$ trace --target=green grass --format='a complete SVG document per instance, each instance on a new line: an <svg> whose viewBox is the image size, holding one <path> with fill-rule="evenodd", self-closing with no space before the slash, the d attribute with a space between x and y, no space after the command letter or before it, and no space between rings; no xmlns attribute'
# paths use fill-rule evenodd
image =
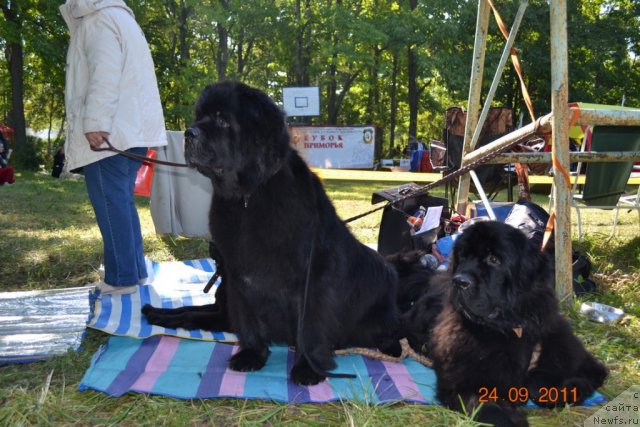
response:
<svg viewBox="0 0 640 427"><path fill-rule="evenodd" d="M417 425L469 426L475 424L468 418L440 407L399 403L381 406L354 401L317 405L285 405L271 402L228 399L183 401L162 397L131 394L115 399L93 391L78 392L77 387L93 354L107 338L105 334L89 329L80 352L70 352L47 362L0 367L0 425L246 425L307 425L384 426ZM101 263L101 240L82 181L56 180L43 173L19 173L15 185L0 187L0 291L61 288L79 286L98 279L97 269ZM612 370L602 392L612 398L640 381L640 245L638 218L635 213L621 214L617 235L609 239L613 215L611 211L584 211L585 237L578 245L574 226L574 247L588 256L594 264L593 276L600 290L588 299L620 307L628 313L621 323L611 326L589 322L577 312L581 301L577 300L566 312L584 343ZM163 237L156 235L150 215L148 199L139 198L137 202L142 224L146 255L157 261L194 259L208 256L205 240ZM370 198L373 191L397 185L393 183L348 182L327 181L325 185L341 217L346 218L371 209ZM529 421L534 425L582 425L584 418L593 412L594 408L566 408L555 410L528 410ZM376 242L381 211L349 224L362 242ZM547 194L537 194L534 200L546 208Z"/></svg>

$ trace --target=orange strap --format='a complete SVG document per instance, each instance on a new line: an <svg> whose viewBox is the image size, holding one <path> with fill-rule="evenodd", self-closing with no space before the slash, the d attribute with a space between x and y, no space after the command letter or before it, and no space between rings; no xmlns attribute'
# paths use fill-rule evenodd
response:
<svg viewBox="0 0 640 427"><path fill-rule="evenodd" d="M552 143L552 162L554 167L562 174L564 178L568 188L571 188L571 181L569 172L559 163L556 157L555 152L554 146ZM580 114L580 110L577 106L575 107L571 107L570 110L573 113L569 124L568 129L575 125Z"/></svg>
<svg viewBox="0 0 640 427"><path fill-rule="evenodd" d="M574 126L576 123L580 115L580 110L578 106L576 105L574 105L570 107L570 111L572 111L572 117L569 124L569 128Z"/></svg>
<svg viewBox="0 0 640 427"><path fill-rule="evenodd" d="M555 223L555 212L551 212L549 219L546 225L545 231L541 248L542 251L544 251L550 239ZM570 189L571 186L570 175L559 163L556 158L555 155L554 145L552 143L552 158L553 164L556 168L564 177L567 184ZM572 115L568 128L574 126L578 119L580 115L580 110L578 106L573 106L569 109L572 111Z"/></svg>
<svg viewBox="0 0 640 427"><path fill-rule="evenodd" d="M533 105L525 83L521 64L517 55L516 50L512 48L510 52L511 59L519 79L522 95L533 123L536 121ZM522 173L518 173L518 182L521 192L520 198L525 197L528 201L531 196L527 196L529 184L528 179L527 167L517 163L516 168L517 170L519 166L522 170ZM487 0L493 12L496 21L504 38L508 40L509 36L509 32L500 15L491 0ZM523 194L522 190L526 188Z"/></svg>
<svg viewBox="0 0 640 427"><path fill-rule="evenodd" d="M536 120L532 102L525 83L521 64L517 55L516 50L512 48L511 51L511 59L515 70L518 76L523 97L533 123ZM494 14L495 19L505 39L509 38L509 32L500 15L491 0L487 0Z"/></svg>
<svg viewBox="0 0 640 427"><path fill-rule="evenodd" d="M555 221L555 212L552 212L546 225L542 243L541 247L541 251L545 252L544 251L549 241L554 227Z"/></svg>
<svg viewBox="0 0 640 427"><path fill-rule="evenodd" d="M570 175L568 171L561 165L557 159L553 145L552 146L552 163L556 170L560 172L564 178L568 188L571 188L571 184Z"/></svg>

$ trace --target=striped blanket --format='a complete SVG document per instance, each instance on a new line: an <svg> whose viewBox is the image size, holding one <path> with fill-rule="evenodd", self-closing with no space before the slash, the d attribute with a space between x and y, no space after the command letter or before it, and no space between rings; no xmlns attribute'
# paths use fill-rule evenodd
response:
<svg viewBox="0 0 640 427"><path fill-rule="evenodd" d="M411 359L398 363L378 361L358 355L336 356L337 367L334 372L351 373L357 375L355 379L329 379L319 384L307 387L295 385L286 379L294 361L295 353L285 346L272 346L270 356L265 367L257 372L235 372L227 368L227 359L239 349L232 344L181 339L169 336L157 336L142 340L114 336L94 356L90 366L79 386L80 390L94 389L115 397L130 392L163 395L183 399L229 397L296 403L323 402L346 399L376 403L406 401L435 404L435 375L432 370Z"/></svg>
<svg viewBox="0 0 640 427"><path fill-rule="evenodd" d="M215 270L215 263L209 259L180 262L148 263L149 279L135 294L110 296L105 294L96 299L94 314L88 326L114 335L96 353L79 386L80 390L96 390L115 397L131 392L161 395L182 399L231 397L247 399L260 399L288 403L321 403L344 399L373 403L404 401L428 404L438 404L435 397L436 379L434 371L409 357L400 363L378 361L359 355L336 356L336 372L355 374L356 379L330 378L317 385L306 387L296 385L286 380L295 359L295 351L285 346L272 346L270 356L265 367L257 372L236 372L228 369L227 361L238 349L235 336L229 333L167 329L149 325L139 311L145 303L167 308L213 303L214 289L206 295L201 291ZM604 403L603 395L595 394L585 405Z"/></svg>
<svg viewBox="0 0 640 427"><path fill-rule="evenodd" d="M154 262L147 260L147 269L149 276L145 285L138 287L137 293L122 295L101 295L95 298L95 309L87 326L114 335L142 338L158 335L169 335L200 340L233 342L237 341L236 335L230 333L199 330L171 329L149 324L141 313L141 308L146 304L166 308L175 308L185 306L210 304L214 302L214 295L217 284L206 295L202 290L215 271L215 262L210 259L201 259L181 262Z"/></svg>

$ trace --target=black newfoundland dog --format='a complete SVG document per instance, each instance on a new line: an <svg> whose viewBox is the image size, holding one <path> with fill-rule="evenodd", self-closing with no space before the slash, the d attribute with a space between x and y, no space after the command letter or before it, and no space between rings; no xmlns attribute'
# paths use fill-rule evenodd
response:
<svg viewBox="0 0 640 427"><path fill-rule="evenodd" d="M482 403L477 420L497 425L527 425L526 417L515 408L529 399L544 407L553 407L582 402L601 386L607 375L607 369L591 355L573 333L568 322L560 313L553 286L554 274L552 260L544 254L519 230L504 223L489 221L472 224L455 241L448 272L434 279L426 291L403 317L404 327L411 346L432 359L438 380L437 397L445 406L470 413Z"/></svg>
<svg viewBox="0 0 640 427"><path fill-rule="evenodd" d="M217 260L224 284L216 294L217 304L209 306L167 310L146 306L142 309L149 322L169 327L201 328L213 330L229 330L238 333L240 350L229 359L229 368L238 371L260 370L268 360L270 343L283 343L296 347L296 360L289 377L295 384L308 385L316 384L328 376L345 376L339 373L329 373L336 365L333 359L334 350L349 346L377 347L395 355L401 351L398 341L399 312L396 305L397 273L378 253L357 241L337 215L318 178L291 145L284 114L265 93L237 82L225 82L205 87L197 103L194 122L185 133L185 157L188 164L211 179L214 188L209 223L213 242L212 257Z"/></svg>

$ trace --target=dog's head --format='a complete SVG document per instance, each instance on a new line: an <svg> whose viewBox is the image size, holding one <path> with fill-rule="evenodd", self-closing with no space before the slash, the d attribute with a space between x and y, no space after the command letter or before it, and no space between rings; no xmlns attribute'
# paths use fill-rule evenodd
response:
<svg viewBox="0 0 640 427"><path fill-rule="evenodd" d="M533 326L540 322L538 309L531 304L542 304L549 305L544 310L554 310L556 302L552 287L553 267L550 258L542 253L521 231L509 225L494 221L477 222L465 229L455 242L451 261L450 272L452 276L451 302L457 311L468 320L506 333L515 329Z"/></svg>
<svg viewBox="0 0 640 427"><path fill-rule="evenodd" d="M195 109L195 121L185 132L185 159L189 165L211 179L216 191L236 196L250 194L264 180L271 176L282 164L290 149L288 132L284 113L265 93L238 82L222 82L205 87L201 93Z"/></svg>

